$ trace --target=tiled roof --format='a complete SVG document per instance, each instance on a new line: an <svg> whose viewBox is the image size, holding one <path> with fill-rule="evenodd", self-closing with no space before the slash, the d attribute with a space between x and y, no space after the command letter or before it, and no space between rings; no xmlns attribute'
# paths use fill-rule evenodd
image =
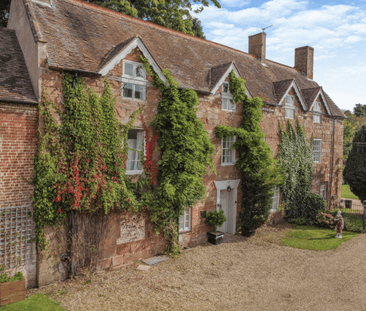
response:
<svg viewBox="0 0 366 311"><path fill-rule="evenodd" d="M14 101L22 103L35 103L37 102L25 62L15 31L3 28L0 28L0 101Z"/></svg>
<svg viewBox="0 0 366 311"><path fill-rule="evenodd" d="M312 104L316 98L316 97L321 89L321 87L317 87L313 88L307 89L302 89L302 93L303 95L308 109L310 109Z"/></svg>
<svg viewBox="0 0 366 311"><path fill-rule="evenodd" d="M277 81L273 83L275 96L276 98L277 103L280 104L280 101L283 97L290 86L294 80L295 79L286 79L288 80Z"/></svg>
<svg viewBox="0 0 366 311"><path fill-rule="evenodd" d="M36 18L43 40L47 41L48 62L50 66L92 72L97 72L101 65L105 63L106 55L114 54L118 46L135 36L140 36L147 48L153 56L160 68L167 68L182 87L188 87L203 92L210 92L209 77L210 70L214 69L216 78L221 66L234 62L243 79L247 81L247 86L253 96L261 96L265 103L277 103L273 90L273 82L294 78L300 89L318 87L317 83L306 78L297 70L265 59L265 67L257 58L238 50L176 31L95 5L78 0L53 0L53 8L42 6L27 0L22 0L28 3L30 11Z"/></svg>
<svg viewBox="0 0 366 311"><path fill-rule="evenodd" d="M209 81L209 88L211 91L213 87L217 84L224 74L229 68L232 64L232 62L227 62L229 63L222 64L211 68L208 77Z"/></svg>

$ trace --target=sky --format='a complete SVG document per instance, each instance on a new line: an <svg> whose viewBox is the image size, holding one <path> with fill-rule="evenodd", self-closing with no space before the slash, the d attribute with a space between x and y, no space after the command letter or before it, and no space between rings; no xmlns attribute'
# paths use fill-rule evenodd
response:
<svg viewBox="0 0 366 311"><path fill-rule="evenodd" d="M196 15L201 21L204 33L207 39L248 53L248 36L261 32L264 27L274 25L265 30L267 36L266 47L266 58L290 66L294 67L294 52L295 48L308 45L314 48L314 79L330 96L339 108L352 111L356 103L366 105L366 0L323 1L281 0L260 1L246 0L219 0L222 8L218 9L212 3L200 13Z"/></svg>

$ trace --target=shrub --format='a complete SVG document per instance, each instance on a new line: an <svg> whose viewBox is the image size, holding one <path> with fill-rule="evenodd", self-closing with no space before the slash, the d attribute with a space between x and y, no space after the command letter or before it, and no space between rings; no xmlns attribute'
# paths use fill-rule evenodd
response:
<svg viewBox="0 0 366 311"><path fill-rule="evenodd" d="M326 204L324 198L320 195L311 191L307 191L296 197L293 203L290 208L286 210L286 215L289 222L294 222L295 219L300 218L305 218L308 224L316 222L319 212L326 212Z"/></svg>
<svg viewBox="0 0 366 311"><path fill-rule="evenodd" d="M334 215L330 214L331 213L320 212L319 213L314 224L320 227L331 228L331 229L335 227L334 219Z"/></svg>
<svg viewBox="0 0 366 311"><path fill-rule="evenodd" d="M345 213L343 214L342 214L344 221L344 230L346 231L357 232L361 232L362 230L362 215L358 215L346 213ZM335 216L338 210L335 210L330 213L334 216Z"/></svg>
<svg viewBox="0 0 366 311"><path fill-rule="evenodd" d="M6 273L2 273L0 276L0 283L4 283L16 281L25 279L24 278L24 277L22 273L23 272L17 272L14 276L9 278Z"/></svg>
<svg viewBox="0 0 366 311"><path fill-rule="evenodd" d="M215 211L212 211L206 214L206 223L210 226L215 226L215 232L216 230L216 226L221 227L226 220L227 220L222 209L218 213L215 209Z"/></svg>

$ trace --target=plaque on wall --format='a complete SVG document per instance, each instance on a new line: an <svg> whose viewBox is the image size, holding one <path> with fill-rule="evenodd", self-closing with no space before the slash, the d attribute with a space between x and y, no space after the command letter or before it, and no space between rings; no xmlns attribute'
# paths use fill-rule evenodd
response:
<svg viewBox="0 0 366 311"><path fill-rule="evenodd" d="M117 245L122 244L130 242L135 241L143 240L145 237L145 220L142 216L136 215L130 215L127 219L127 217L121 220L120 227L120 238L117 239Z"/></svg>

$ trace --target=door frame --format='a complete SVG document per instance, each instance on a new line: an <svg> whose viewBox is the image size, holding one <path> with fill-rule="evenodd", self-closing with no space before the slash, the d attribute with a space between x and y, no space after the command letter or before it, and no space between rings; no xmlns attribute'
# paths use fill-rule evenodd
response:
<svg viewBox="0 0 366 311"><path fill-rule="evenodd" d="M213 181L217 190L217 194L216 211L219 211L221 202L220 191L225 189L226 191L229 186L231 187L232 199L233 203L232 204L234 210L233 211L233 215L235 218L233 222L234 226L233 230L235 233L236 229L236 224L237 204L237 190L240 180L241 179L237 179L233 180Z"/></svg>

